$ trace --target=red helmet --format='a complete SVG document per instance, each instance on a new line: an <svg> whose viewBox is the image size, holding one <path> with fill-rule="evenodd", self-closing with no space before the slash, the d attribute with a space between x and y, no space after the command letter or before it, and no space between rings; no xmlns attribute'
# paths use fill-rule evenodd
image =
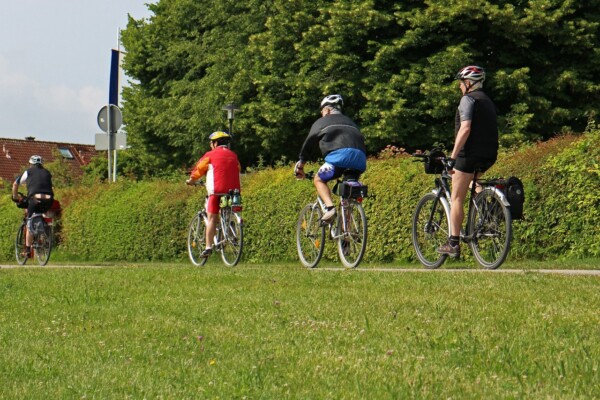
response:
<svg viewBox="0 0 600 400"><path fill-rule="evenodd" d="M483 82L485 79L485 72L483 68L478 66L466 66L459 71L455 77L455 79L459 80L463 80L467 79L476 82Z"/></svg>

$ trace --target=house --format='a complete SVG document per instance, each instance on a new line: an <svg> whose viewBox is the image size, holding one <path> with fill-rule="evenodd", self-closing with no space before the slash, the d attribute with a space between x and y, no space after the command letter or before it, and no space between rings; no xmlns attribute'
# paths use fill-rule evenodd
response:
<svg viewBox="0 0 600 400"><path fill-rule="evenodd" d="M70 168L74 177L83 175L83 167L89 163L93 157L103 153L96 150L94 145L74 144L70 143L58 142L37 141L34 137L27 137L24 139L10 139L0 138L0 178L4 180L13 181L25 168L29 166L29 158L33 155L40 155L43 159L45 164L54 161L57 155L61 156Z"/></svg>

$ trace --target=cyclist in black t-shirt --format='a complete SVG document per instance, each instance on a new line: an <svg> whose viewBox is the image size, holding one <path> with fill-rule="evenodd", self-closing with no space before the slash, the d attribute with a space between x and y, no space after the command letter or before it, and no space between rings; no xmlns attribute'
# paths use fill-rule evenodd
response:
<svg viewBox="0 0 600 400"><path fill-rule="evenodd" d="M438 248L439 253L455 257L460 256L460 231L464 217L463 205L469 188L470 183L476 170L483 173L496 162L498 150L498 131L495 105L482 89L485 73L482 67L475 66L468 66L461 69L454 78L459 80L459 87L463 94L456 113L455 132L456 138L449 162L453 169L451 201L451 234L448 243Z"/></svg>
<svg viewBox="0 0 600 400"><path fill-rule="evenodd" d="M28 226L26 238L27 255L31 254L30 249L33 242L33 236L31 232L31 216L35 213L43 213L49 210L53 202L53 195L52 177L51 173L42 166L43 162L42 157L38 155L34 155L30 157L29 162L32 166L16 179L12 187L12 199L15 203L22 204L25 200L27 203L27 210ZM27 188L27 197L23 198L19 196L18 190L19 184L26 184Z"/></svg>

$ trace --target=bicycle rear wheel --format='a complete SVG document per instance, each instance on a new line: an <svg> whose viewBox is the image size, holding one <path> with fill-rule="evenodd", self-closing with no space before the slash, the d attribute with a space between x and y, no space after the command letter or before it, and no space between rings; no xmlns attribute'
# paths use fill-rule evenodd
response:
<svg viewBox="0 0 600 400"><path fill-rule="evenodd" d="M448 240L450 233L450 210L447 204L438 199L434 193L428 193L420 199L417 205L413 216L412 227L412 242L419 260L427 269L434 269L440 267L446 259L447 255L438 253L436 250Z"/></svg>
<svg viewBox="0 0 600 400"><path fill-rule="evenodd" d="M230 209L222 209L221 211L222 225L222 237L224 240L221 249L221 258L226 265L233 267L238 263L242 255L243 243L243 224L241 216L237 213L232 213Z"/></svg>
<svg viewBox="0 0 600 400"><path fill-rule="evenodd" d="M17 262L21 265L24 265L27 261L28 256L26 253L26 224L24 223L18 228L15 244L15 254Z"/></svg>
<svg viewBox="0 0 600 400"><path fill-rule="evenodd" d="M323 255L325 243L325 226L321 224L320 219L322 215L322 211L317 203L313 204L309 204L302 209L299 216L297 224L296 235L297 249L300 260L305 267L310 268L316 267Z"/></svg>
<svg viewBox="0 0 600 400"><path fill-rule="evenodd" d="M342 211L345 215L339 215L337 222L337 229L339 237L337 241L339 257L343 265L348 268L354 268L358 266L362 259L366 250L367 238L367 219L363 208L360 203L354 201L350 201L347 207L341 207ZM346 227L344 230L343 222L345 218L346 223Z"/></svg>
<svg viewBox="0 0 600 400"><path fill-rule="evenodd" d="M476 195L474 206L470 209L468 224L468 235L471 237L470 246L477 261L480 265L486 269L496 269L504 262L509 252L512 233L512 221L510 213L507 207L503 205L497 194L492 189L485 189Z"/></svg>
<svg viewBox="0 0 600 400"><path fill-rule="evenodd" d="M191 262L196 266L201 266L205 265L207 258L200 257L205 247L206 226L203 212L198 212L193 218L189 226L187 243L188 253Z"/></svg>
<svg viewBox="0 0 600 400"><path fill-rule="evenodd" d="M45 222L43 222L44 230L35 236L34 241L34 248L36 257L40 266L44 266L49 262L50 255L52 248L52 242L51 231L52 227Z"/></svg>

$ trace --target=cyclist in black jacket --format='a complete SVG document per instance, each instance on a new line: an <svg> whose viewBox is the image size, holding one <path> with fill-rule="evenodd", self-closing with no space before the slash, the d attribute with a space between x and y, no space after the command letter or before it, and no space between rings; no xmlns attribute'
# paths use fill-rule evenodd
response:
<svg viewBox="0 0 600 400"><path fill-rule="evenodd" d="M483 92L482 88L485 75L483 68L476 66L468 66L461 69L455 77L459 82L459 86L463 94L456 113L455 124L455 143L449 161L449 166L453 167L451 202L451 234L448 243L438 248L439 254L446 254L452 257L460 257L460 231L464 217L463 206L469 187L476 169L482 174L496 162L498 150L498 133L496 107L490 98Z"/></svg>
<svg viewBox="0 0 600 400"><path fill-rule="evenodd" d="M364 138L358 126L348 117L342 114L343 100L341 95L336 94L327 96L322 100L320 107L322 117L313 124L300 152L299 160L296 164L294 170L295 175L299 180L305 177L303 168L308 158L308 152L318 144L321 152L325 159L325 163L321 166L314 178L314 184L319 195L324 202L327 209L321 220L328 222L332 220L336 213L330 190L327 184L330 180L339 178L345 170L355 170L362 174L366 169L366 150Z"/></svg>
<svg viewBox="0 0 600 400"><path fill-rule="evenodd" d="M21 203L27 200L27 209L28 227L26 237L26 252L28 256L31 254L30 249L33 242L33 236L31 232L31 216L35 213L43 213L49 210L53 202L53 192L52 177L51 173L42 166L43 162L42 157L38 155L32 155L29 162L32 166L14 181L12 188L12 200L17 203ZM26 184L27 188L27 195L26 199L21 198L18 193L18 188L20 184Z"/></svg>

